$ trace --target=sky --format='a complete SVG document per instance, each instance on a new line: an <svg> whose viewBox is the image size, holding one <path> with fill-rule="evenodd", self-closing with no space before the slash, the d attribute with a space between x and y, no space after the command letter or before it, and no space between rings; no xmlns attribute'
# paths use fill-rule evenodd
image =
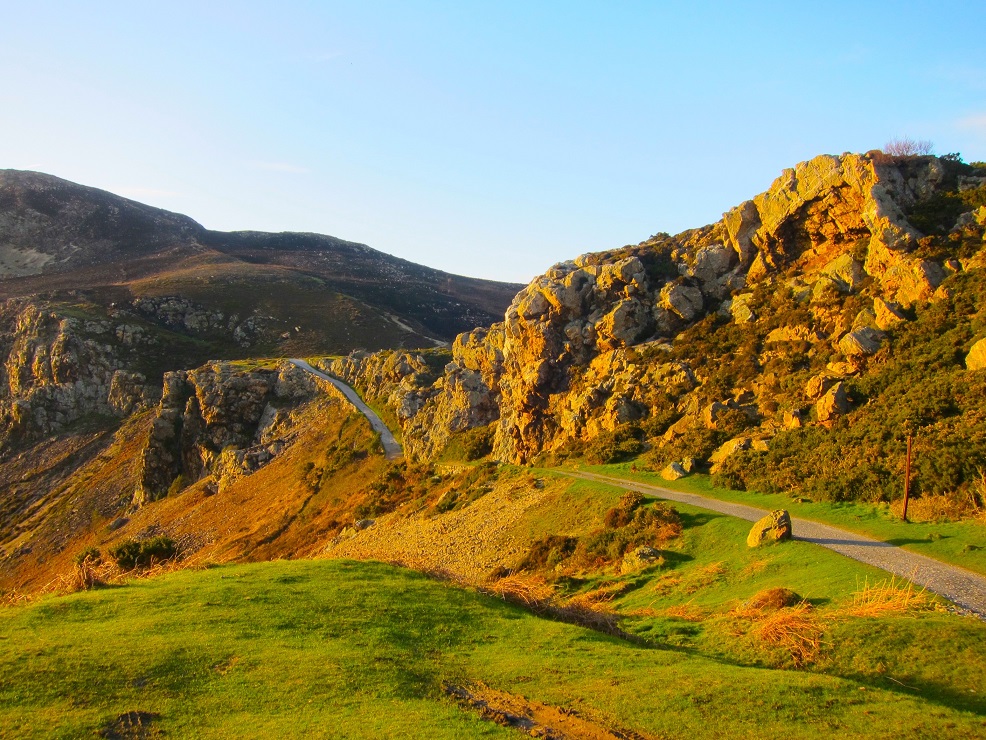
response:
<svg viewBox="0 0 986 740"><path fill-rule="evenodd" d="M373 2L207 2L60 2L0 0L0 168L34 169L188 215L212 230L319 231L448 272L523 283L561 260L715 222L728 209L767 189L783 169L819 154L874 150L899 135L933 141L938 154L960 152L966 161L986 160L986 2L951 2L602 2Z"/></svg>

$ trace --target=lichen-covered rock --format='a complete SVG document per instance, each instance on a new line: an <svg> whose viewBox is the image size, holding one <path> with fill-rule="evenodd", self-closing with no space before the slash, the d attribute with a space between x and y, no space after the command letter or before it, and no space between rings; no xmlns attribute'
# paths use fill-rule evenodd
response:
<svg viewBox="0 0 986 740"><path fill-rule="evenodd" d="M830 388L818 401L815 406L817 419L821 422L826 422L831 420L840 415L843 415L848 412L850 407L844 383L840 381Z"/></svg>
<svg viewBox="0 0 986 740"><path fill-rule="evenodd" d="M752 527L747 538L747 546L756 547L766 543L788 540L792 538L792 525L789 513L784 509L774 511L757 521Z"/></svg>
<svg viewBox="0 0 986 740"><path fill-rule="evenodd" d="M90 320L64 315L59 308L39 299L11 299L0 303L0 448L6 443L22 443L60 432L88 414L124 417L157 396L155 390L147 386L146 377L129 369L139 361L141 353L154 346L154 339L140 332L129 332L107 320ZM129 344L123 345L117 338L122 333L130 338Z"/></svg>
<svg viewBox="0 0 986 740"><path fill-rule="evenodd" d="M753 439L748 436L741 436L726 441L710 456L709 461L712 465L712 471L716 472L721 465L727 458L736 453L743 450L750 450L753 444Z"/></svg>
<svg viewBox="0 0 986 740"><path fill-rule="evenodd" d="M624 554L620 567L621 573L625 574L639 571L645 568L661 565L665 562L658 549L647 546L640 546Z"/></svg>
<svg viewBox="0 0 986 740"><path fill-rule="evenodd" d="M663 469L662 469L660 474L663 479L670 481L678 480L687 476L688 472L684 468L680 462L672 462Z"/></svg>
<svg viewBox="0 0 986 740"><path fill-rule="evenodd" d="M886 331L906 321L906 317L903 313L901 307L897 304L876 296L873 307L877 328Z"/></svg>
<svg viewBox="0 0 986 740"><path fill-rule="evenodd" d="M740 407L757 427L749 439L763 439L797 422L777 409L816 400L816 417L825 423L850 409L840 380L861 373L884 342L883 331L903 319L905 307L932 299L946 272L938 262L914 256L921 235L905 218L915 204L934 195L946 180L945 166L933 156L898 164L878 155L819 156L784 172L768 190L725 214L720 222L674 236L658 234L644 243L557 264L520 291L499 324L460 336L440 378L406 369L383 381L360 371L366 383L356 382L369 396L386 399L397 412L410 456L433 457L445 447L451 434L481 425L495 423L494 458L517 463L585 441L627 423L654 418L674 419L663 436L670 444L701 423L718 429L717 414ZM730 388L693 394L714 372L705 361L682 362L681 337L711 312L751 328L751 342L714 362L735 363L737 378L756 391L755 403L708 405ZM815 367L813 358L831 351L833 343L845 357L844 367L813 380L806 398L777 398L785 367ZM850 294L873 300L873 306L848 316L843 309ZM359 361L383 369L378 360ZM949 269L972 269L964 262Z"/></svg>
<svg viewBox="0 0 986 740"><path fill-rule="evenodd" d="M309 376L299 368L286 364L277 370L236 371L229 363L212 363L194 370L167 373L164 378L162 398L141 458L138 487L134 495L134 503L140 505L166 495L177 479L187 485L210 475L221 488L265 465L284 449L283 436L290 426L289 415L277 407L282 403L296 404L313 396L316 390Z"/></svg>
<svg viewBox="0 0 986 740"><path fill-rule="evenodd" d="M879 350L887 336L880 330L864 326L847 333L840 339L838 344L840 351L848 357L872 355Z"/></svg>
<svg viewBox="0 0 986 740"><path fill-rule="evenodd" d="M965 363L968 370L979 370L986 369L986 339L980 339L971 348L965 359Z"/></svg>

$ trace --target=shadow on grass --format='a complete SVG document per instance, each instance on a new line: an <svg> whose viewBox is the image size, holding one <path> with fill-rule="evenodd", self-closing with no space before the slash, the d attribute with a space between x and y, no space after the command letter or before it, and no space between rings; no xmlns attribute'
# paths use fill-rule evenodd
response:
<svg viewBox="0 0 986 740"><path fill-rule="evenodd" d="M701 512L689 513L678 511L679 515L682 521L683 527L685 529L697 528L705 525L716 519L723 518L727 515L711 512Z"/></svg>
<svg viewBox="0 0 986 740"><path fill-rule="evenodd" d="M930 536L922 538L896 538L885 540L889 545L900 546L912 544L928 544L937 541L954 538L950 535L935 535L934 537Z"/></svg>

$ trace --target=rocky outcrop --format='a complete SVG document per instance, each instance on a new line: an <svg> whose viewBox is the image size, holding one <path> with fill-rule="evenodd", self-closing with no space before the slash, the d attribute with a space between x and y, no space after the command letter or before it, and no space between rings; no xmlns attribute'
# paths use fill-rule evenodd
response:
<svg viewBox="0 0 986 740"><path fill-rule="evenodd" d="M178 296L139 297L131 303L135 313L169 329L195 336L205 337L232 338L240 347L249 348L261 340L272 340L277 332L276 322L271 316L253 315L242 318L236 313L227 314L217 309L210 309Z"/></svg>
<svg viewBox="0 0 986 740"><path fill-rule="evenodd" d="M290 428L290 408L310 398L315 392L314 381L303 370L287 364L277 370L238 371L229 363L212 363L196 370L167 373L165 377L163 393L142 457L139 483L133 502L138 505L157 499L207 476L212 476L216 486L221 487L241 476L250 473L273 459L287 444L286 434Z"/></svg>
<svg viewBox="0 0 986 740"><path fill-rule="evenodd" d="M788 540L792 538L792 525L789 513L783 509L773 511L756 522L752 527L747 539L747 546L752 547L757 547L766 543Z"/></svg>
<svg viewBox="0 0 986 740"><path fill-rule="evenodd" d="M62 432L81 419L95 414L123 418L158 396L158 390L148 385L148 379L134 368L138 356L154 345L154 339L136 327L114 321L69 316L42 301L16 298L0 304L0 422L0 445L27 441Z"/></svg>
<svg viewBox="0 0 986 740"><path fill-rule="evenodd" d="M500 324L458 337L450 361L436 378L407 369L398 379L358 381L360 370L345 377L395 407L412 455L433 456L443 448L451 432L495 424L494 456L517 464L628 424L655 418L678 418L658 443L670 443L696 428L727 429L739 419L732 411L742 410L753 426L762 426L749 439L766 439L778 430L806 423L808 406L792 409L790 396L783 411L776 401L782 371L764 368L805 364L812 356L833 357L827 368L806 389L805 400L816 405L816 420L826 422L850 410L842 380L862 372L892 342L894 329L907 320L909 307L931 300L947 272L942 264L916 254L923 235L908 222L906 212L934 195L947 179L945 164L931 156L898 162L876 154L817 157L783 173L766 192L728 212L719 223L674 236L658 235L636 246L581 257L554 266L517 294ZM715 370L683 360L679 345L689 328L714 319L743 326L751 346L717 361L743 364L757 375L745 388L706 389L703 384ZM753 397L742 404L722 399L746 391ZM857 307L852 314L842 309L850 300ZM953 259L949 271L965 269ZM367 367L378 361L359 359Z"/></svg>

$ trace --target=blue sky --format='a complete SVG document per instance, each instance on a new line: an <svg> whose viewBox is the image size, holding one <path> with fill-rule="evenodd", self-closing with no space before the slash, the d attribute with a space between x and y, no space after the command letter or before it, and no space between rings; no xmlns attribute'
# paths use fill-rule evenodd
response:
<svg viewBox="0 0 986 740"><path fill-rule="evenodd" d="M673 3L667 2L178 2L0 2L0 167L36 169L192 216L208 228L315 231L362 242L388 253L452 272L524 283L557 261L716 221L723 211L767 188L782 169L817 154L877 149L894 135L933 140L939 153L960 151L967 161L986 160L986 2Z"/></svg>

